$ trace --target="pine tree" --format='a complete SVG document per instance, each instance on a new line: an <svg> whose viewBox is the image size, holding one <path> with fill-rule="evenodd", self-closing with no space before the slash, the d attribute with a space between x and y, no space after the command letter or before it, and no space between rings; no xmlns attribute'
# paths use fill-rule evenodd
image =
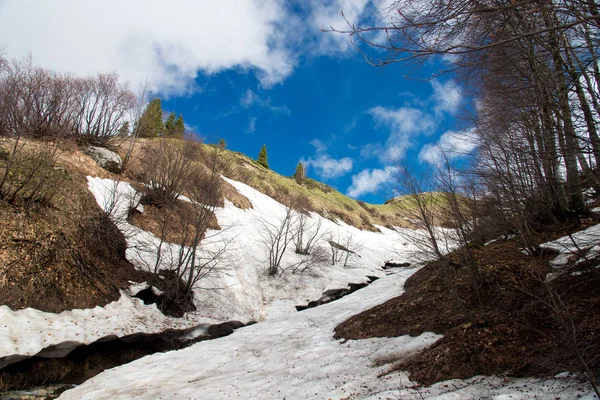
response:
<svg viewBox="0 0 600 400"><path fill-rule="evenodd" d="M121 127L118 132L118 136L122 137L126 137L130 135L129 121L125 121Z"/></svg>
<svg viewBox="0 0 600 400"><path fill-rule="evenodd" d="M305 178L305 170L304 166L302 162L299 162L296 168L295 172L293 176L295 180L299 183L301 183Z"/></svg>
<svg viewBox="0 0 600 400"><path fill-rule="evenodd" d="M173 137L179 138L183 138L185 133L185 126L183 118L181 113L175 122L173 132Z"/></svg>
<svg viewBox="0 0 600 400"><path fill-rule="evenodd" d="M138 121L139 127L139 137L152 138L162 135L164 130L164 125L162 119L162 111L161 100L157 98L151 101Z"/></svg>
<svg viewBox="0 0 600 400"><path fill-rule="evenodd" d="M165 124L164 136L167 137L172 137L174 136L176 117L175 112L171 112Z"/></svg>
<svg viewBox="0 0 600 400"><path fill-rule="evenodd" d="M267 160L267 150L266 145L263 145L263 146L261 149L257 159L258 164L259 164L268 169L269 169L269 166Z"/></svg>

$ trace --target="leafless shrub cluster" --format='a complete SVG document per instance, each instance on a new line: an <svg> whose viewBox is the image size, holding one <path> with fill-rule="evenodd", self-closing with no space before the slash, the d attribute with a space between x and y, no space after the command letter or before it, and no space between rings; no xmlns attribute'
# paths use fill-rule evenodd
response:
<svg viewBox="0 0 600 400"><path fill-rule="evenodd" d="M328 232L327 237L327 243L329 244L331 252L331 256L330 260L332 265L335 265L343 261L343 266L347 267L350 259L354 257L361 257L358 253L362 248L362 243L358 242L352 233L343 237L339 231L335 235L331 232Z"/></svg>
<svg viewBox="0 0 600 400"><path fill-rule="evenodd" d="M146 184L147 188L142 199L144 203L162 206L172 202L182 193L184 188L190 187L190 180L196 178L197 171L191 166L194 162L200 160L202 150L199 143L167 139L161 139L156 142L151 142L144 146L142 160L144 167L142 179Z"/></svg>
<svg viewBox="0 0 600 400"><path fill-rule="evenodd" d="M59 150L58 142L45 141L33 143L12 139L4 142L0 141L0 149L4 150L0 154L0 198L12 204L18 203L28 208L34 205L45 205L49 204L65 176L64 170L55 167L54 163ZM7 145L8 151L3 149L3 145Z"/></svg>
<svg viewBox="0 0 600 400"><path fill-rule="evenodd" d="M79 78L35 67L31 58L19 61L15 60L11 61L1 58L0 63L0 137L38 138L53 139L57 137L74 137L81 142L97 144L104 144L119 133L119 130L128 119L136 101L135 96L126 85L120 83L117 74L102 74L87 78Z"/></svg>
<svg viewBox="0 0 600 400"><path fill-rule="evenodd" d="M227 267L227 254L232 241L223 235L223 230L210 232L211 223L214 219L214 211L222 199L224 183L221 174L226 167L222 161L220 148L216 147L200 152L199 143L163 140L155 145L157 159L153 159L158 169L152 171L152 183L147 186L144 196L152 201L152 205L158 208L158 233L156 242L141 244L155 254L154 265L150 266L157 280L161 271L167 271L174 276L171 280L173 286L168 292L171 301L181 304L191 300L193 289L200 280ZM175 243L169 241L169 237L176 237ZM172 224L174 218L182 223ZM188 199L181 198L184 194Z"/></svg>
<svg viewBox="0 0 600 400"><path fill-rule="evenodd" d="M284 216L277 221L271 222L264 219L261 222L261 227L259 231L262 241L268 252L268 266L267 273L271 276L277 276L282 268L281 263L288 246L292 242L294 226L294 209L286 205Z"/></svg>
<svg viewBox="0 0 600 400"><path fill-rule="evenodd" d="M319 264L325 263L328 257L324 248L320 245L327 233L323 227L323 221L319 216L315 219L308 216L306 210L310 204L309 199L301 194L290 198L285 208L285 213L282 218L274 222L262 220L259 232L263 243L269 254L267 273L271 276L283 275L287 271L294 273L304 272ZM298 261L286 265L282 264L283 257L290 244L294 247L295 253L300 256Z"/></svg>

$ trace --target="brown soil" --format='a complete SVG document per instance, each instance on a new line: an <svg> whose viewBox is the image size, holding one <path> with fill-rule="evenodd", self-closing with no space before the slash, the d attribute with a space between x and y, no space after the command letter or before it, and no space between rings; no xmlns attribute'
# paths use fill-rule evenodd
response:
<svg viewBox="0 0 600 400"><path fill-rule="evenodd" d="M191 204L180 200L177 200L161 208L151 204L144 204L144 213L132 212L129 217L129 222L134 225L148 232L150 232L159 238L164 237L164 240L171 243L182 243L189 246L193 237L194 227L192 223L195 213ZM212 213L208 222L208 229L220 230L216 216Z"/></svg>
<svg viewBox="0 0 600 400"><path fill-rule="evenodd" d="M336 328L335 336L339 338L356 339L375 337L392 337L409 334L415 336L427 331L443 334L443 338L427 349L407 360L399 360L389 368L409 371L413 380L425 384L456 378L468 378L476 375L507 374L515 376L550 375L565 371L582 371L582 364L577 360L576 349L599 376L600 366L600 271L592 265L580 265L580 269L587 269L586 273L576 276L565 275L550 284L555 304L544 284L544 277L550 270L548 262L554 256L549 254L536 258L522 255L516 241L507 241L473 250L482 274L483 283L479 291L479 301L470 269L462 265L457 254L452 255L449 262L433 262L418 271L407 281L403 295L351 318ZM576 335L578 346L573 346L573 331Z"/></svg>
<svg viewBox="0 0 600 400"><path fill-rule="evenodd" d="M58 312L75 308L87 308L105 304L119 298L119 289L127 287L129 280L145 280L143 274L135 270L125 257L125 239L119 231L98 207L93 196L87 188L85 173L94 172L94 167L85 162L79 163L80 158L91 161L77 151L65 151L57 162L64 170L63 176L54 189L56 192L50 203L33 208L26 208L0 200L0 304L8 305L13 310L31 307L50 312ZM74 164L81 165L82 169L72 168Z"/></svg>

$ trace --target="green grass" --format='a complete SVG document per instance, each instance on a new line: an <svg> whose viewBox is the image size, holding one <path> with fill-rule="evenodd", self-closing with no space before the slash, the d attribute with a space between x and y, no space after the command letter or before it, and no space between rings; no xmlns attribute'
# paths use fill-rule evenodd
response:
<svg viewBox="0 0 600 400"><path fill-rule="evenodd" d="M239 152L224 150L221 154L221 158L228 167L227 177L244 183L284 204L290 204L293 197L300 197L304 204L302 208L319 214L333 220L341 220L346 223L362 229L377 231L375 225L409 227L413 225L404 218L407 214L406 210L411 211L415 208L410 202L400 201L401 197L384 204L370 204L353 199L341 193L330 186L307 177L303 182L299 183L291 177L284 176L262 166L255 160ZM214 149L218 145L208 144L203 144L204 149ZM139 140L136 146L151 143L151 140Z"/></svg>

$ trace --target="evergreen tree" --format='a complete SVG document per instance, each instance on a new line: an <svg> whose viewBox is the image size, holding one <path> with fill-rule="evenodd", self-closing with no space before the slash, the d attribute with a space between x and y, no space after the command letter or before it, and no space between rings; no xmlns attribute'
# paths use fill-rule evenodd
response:
<svg viewBox="0 0 600 400"><path fill-rule="evenodd" d="M121 127L118 132L118 136L122 137L126 137L130 135L129 121L125 121Z"/></svg>
<svg viewBox="0 0 600 400"><path fill-rule="evenodd" d="M174 136L176 117L175 112L171 112L165 124L164 135L166 137L172 137Z"/></svg>
<svg viewBox="0 0 600 400"><path fill-rule="evenodd" d="M267 150L266 145L263 145L258 156L257 161L259 164L268 169L269 169L269 166L267 160Z"/></svg>
<svg viewBox="0 0 600 400"><path fill-rule="evenodd" d="M162 111L161 100L157 98L151 101L138 121L139 127L139 137L152 138L162 135L164 130L164 125L162 119Z"/></svg>
<svg viewBox="0 0 600 400"><path fill-rule="evenodd" d="M175 122L172 136L178 138L183 138L185 133L185 126L183 118L181 113Z"/></svg>
<svg viewBox="0 0 600 400"><path fill-rule="evenodd" d="M304 166L302 162L299 162L296 168L295 172L293 176L295 180L299 183L301 183L305 178L305 170Z"/></svg>

